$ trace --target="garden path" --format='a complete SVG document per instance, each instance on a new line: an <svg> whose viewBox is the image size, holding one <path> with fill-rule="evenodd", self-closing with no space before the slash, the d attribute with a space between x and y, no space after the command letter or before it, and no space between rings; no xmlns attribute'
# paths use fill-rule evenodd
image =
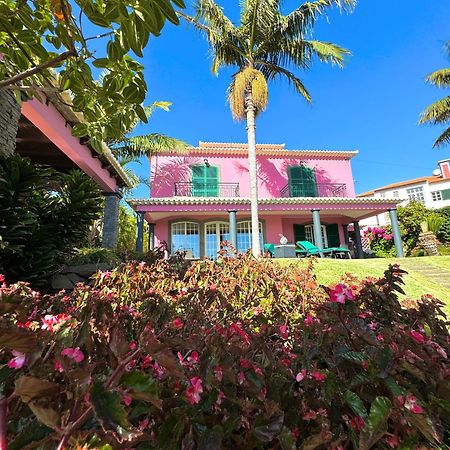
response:
<svg viewBox="0 0 450 450"><path fill-rule="evenodd" d="M424 261L421 261L421 258L415 258L414 260L410 260L406 259L402 262L402 266L407 270L413 270L431 281L440 285L443 287L450 289L450 271L443 268L428 264Z"/></svg>

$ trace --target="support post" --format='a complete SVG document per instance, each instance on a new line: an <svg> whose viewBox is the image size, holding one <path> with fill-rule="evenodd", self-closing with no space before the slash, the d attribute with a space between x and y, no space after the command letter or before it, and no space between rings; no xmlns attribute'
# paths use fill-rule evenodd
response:
<svg viewBox="0 0 450 450"><path fill-rule="evenodd" d="M392 230L393 230L393 234L394 242L396 250L397 257L402 258L404 257L404 252L402 244L401 236L398 221L397 212L398 211L394 208L388 210L390 218Z"/></svg>
<svg viewBox="0 0 450 450"><path fill-rule="evenodd" d="M313 231L315 243L316 247L321 251L323 250L323 239L321 226L320 217L320 210L316 209L314 209L310 211L312 211L313 219ZM321 252L319 256L323 256Z"/></svg>
<svg viewBox="0 0 450 450"><path fill-rule="evenodd" d="M354 225L355 239L356 257L359 259L364 259L364 254L362 246L361 233L359 223L359 221L354 221L353 224Z"/></svg>
<svg viewBox="0 0 450 450"><path fill-rule="evenodd" d="M230 243L233 248L237 251L237 227L236 210L230 210L229 213L229 227Z"/></svg>
<svg viewBox="0 0 450 450"><path fill-rule="evenodd" d="M139 211L135 214L137 214L137 232L136 247L136 251L138 254L142 254L143 252L144 224L144 212Z"/></svg>
<svg viewBox="0 0 450 450"><path fill-rule="evenodd" d="M348 248L350 241L350 240L348 228L348 224L343 224L342 227L343 227L344 237L344 241Z"/></svg>
<svg viewBox="0 0 450 450"><path fill-rule="evenodd" d="M149 251L153 251L155 247L155 223L149 223L148 226L148 249Z"/></svg>
<svg viewBox="0 0 450 450"><path fill-rule="evenodd" d="M119 227L119 203L122 196L117 192L104 192L105 201L104 206L102 237L102 246L105 248L113 249L117 248Z"/></svg>

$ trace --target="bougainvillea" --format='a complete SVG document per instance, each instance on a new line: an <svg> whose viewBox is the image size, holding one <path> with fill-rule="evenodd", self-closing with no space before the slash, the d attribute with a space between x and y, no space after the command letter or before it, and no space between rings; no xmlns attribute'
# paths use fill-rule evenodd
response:
<svg viewBox="0 0 450 450"><path fill-rule="evenodd" d="M331 287L318 287L311 270L279 266L271 260L242 258L197 262L178 271L173 261L158 261L151 264L126 264L113 271L99 274L93 286L80 285L69 295L41 296L22 283L1 286L0 357L0 443L12 450L25 448L54 449L195 449L332 449L443 448L450 443L450 389L449 343L448 324L440 309L441 304L429 295L401 306L395 293L401 290L401 269L392 265L382 278L359 282L348 275Z"/></svg>
<svg viewBox="0 0 450 450"><path fill-rule="evenodd" d="M368 227L364 230L363 234L369 241L369 245L371 250L375 256L380 257L392 257L396 255L392 231L390 226L386 227Z"/></svg>

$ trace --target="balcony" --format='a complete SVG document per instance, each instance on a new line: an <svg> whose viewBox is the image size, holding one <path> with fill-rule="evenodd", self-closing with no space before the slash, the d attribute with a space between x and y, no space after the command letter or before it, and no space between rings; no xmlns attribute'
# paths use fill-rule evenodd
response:
<svg viewBox="0 0 450 450"><path fill-rule="evenodd" d="M346 184L340 183L316 183L314 186L310 183L292 183L285 186L280 192L281 197L347 197Z"/></svg>
<svg viewBox="0 0 450 450"><path fill-rule="evenodd" d="M208 184L188 182L176 182L174 185L174 196L193 197L228 197L230 198L239 197L239 183L216 183Z"/></svg>

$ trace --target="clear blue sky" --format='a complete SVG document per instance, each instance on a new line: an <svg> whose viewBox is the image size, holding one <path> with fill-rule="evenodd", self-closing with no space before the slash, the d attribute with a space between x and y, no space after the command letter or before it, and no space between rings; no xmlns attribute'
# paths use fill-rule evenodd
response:
<svg viewBox="0 0 450 450"><path fill-rule="evenodd" d="M431 174L438 160L450 157L450 147L438 150L432 148L433 141L440 131L439 127L418 126L418 120L421 112L427 105L449 93L427 85L424 81L426 74L450 64L442 50L444 41L450 40L450 3L445 0L404 0L382 1L360 0L356 9L351 15L332 13L329 18L320 20L314 34L315 38L340 44L353 52L344 69L317 62L310 71L298 74L303 80L313 97L313 105L308 105L285 82L277 81L269 86L269 107L257 121L257 143L285 143L288 149L359 149L359 155L352 160L352 167L358 193L392 182ZM184 23L177 27L167 24L159 38L150 39L144 58L146 80L149 86L148 102L162 100L174 102L170 112L156 112L147 126L140 128L139 133L158 131L184 140L195 146L200 141L221 141L246 142L245 125L233 121L226 100L226 89L230 81L231 70L223 70L217 78L210 71L210 60L206 40L195 30ZM233 19L237 18L239 4L237 0L221 0L225 13ZM147 161L140 166L134 166L139 174L148 175ZM148 190L142 185L134 194L139 197L148 196ZM286 11L296 6L295 2L289 1L286 5Z"/></svg>

